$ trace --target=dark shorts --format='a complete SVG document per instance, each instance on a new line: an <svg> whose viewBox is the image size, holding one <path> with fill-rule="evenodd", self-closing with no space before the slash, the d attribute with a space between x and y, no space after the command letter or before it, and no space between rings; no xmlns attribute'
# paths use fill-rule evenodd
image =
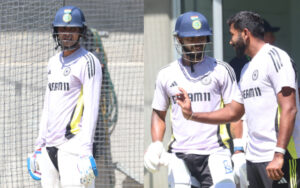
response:
<svg viewBox="0 0 300 188"><path fill-rule="evenodd" d="M183 159L192 176L198 180L201 186L201 188L207 188L212 186L213 184L213 182L208 164L209 155L204 155L190 154L176 153L176 156L181 159Z"/></svg>
<svg viewBox="0 0 300 188"><path fill-rule="evenodd" d="M300 186L300 159L291 159L285 158L284 161L284 165L282 169L284 176L281 180L277 181L274 181L270 179L267 175L266 168L269 162L257 163L253 163L249 161L247 161L247 173L249 184L249 188L299 188Z"/></svg>

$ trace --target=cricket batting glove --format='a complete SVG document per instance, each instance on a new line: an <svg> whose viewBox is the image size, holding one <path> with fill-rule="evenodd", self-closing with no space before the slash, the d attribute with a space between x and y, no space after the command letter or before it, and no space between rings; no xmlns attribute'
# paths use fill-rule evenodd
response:
<svg viewBox="0 0 300 188"><path fill-rule="evenodd" d="M246 164L245 153L237 153L232 155L232 160L234 164L234 179L236 184L240 184L240 186L241 188L248 187L247 173L246 168Z"/></svg>
<svg viewBox="0 0 300 188"><path fill-rule="evenodd" d="M81 177L80 180L81 184L86 185L84 186L90 185L98 174L98 169L97 171L96 163L94 157L90 155L91 156L81 156L79 159L77 166L79 172Z"/></svg>
<svg viewBox="0 0 300 188"><path fill-rule="evenodd" d="M28 155L27 161L27 165L28 171L31 177L35 180L41 180L41 174L38 162L38 159L41 155L41 148L37 149L34 153Z"/></svg>
<svg viewBox="0 0 300 188"><path fill-rule="evenodd" d="M144 156L144 165L146 169L153 173L158 171L160 165L164 165L167 166L168 164L168 154L165 150L162 143L163 142L157 141L150 144Z"/></svg>

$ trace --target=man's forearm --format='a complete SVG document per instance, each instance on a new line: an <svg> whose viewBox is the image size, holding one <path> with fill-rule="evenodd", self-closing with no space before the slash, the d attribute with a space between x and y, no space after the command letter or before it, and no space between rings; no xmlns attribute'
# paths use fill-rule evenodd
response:
<svg viewBox="0 0 300 188"><path fill-rule="evenodd" d="M293 132L295 121L296 112L292 110L289 111L281 113L280 124L279 128L279 132L277 141L277 145L276 146L281 148L286 149Z"/></svg>
<svg viewBox="0 0 300 188"><path fill-rule="evenodd" d="M162 141L164 136L165 130L166 129L165 118L166 112L163 112L154 110L152 113L151 122L151 132L152 140L153 142L158 141Z"/></svg>
<svg viewBox="0 0 300 188"><path fill-rule="evenodd" d="M193 113L192 117L189 119L191 120L204 123L213 124L220 124L227 123L239 120L242 116L244 113L244 109L243 105L236 102L233 102L227 105L223 108L216 111L210 112L203 112Z"/></svg>

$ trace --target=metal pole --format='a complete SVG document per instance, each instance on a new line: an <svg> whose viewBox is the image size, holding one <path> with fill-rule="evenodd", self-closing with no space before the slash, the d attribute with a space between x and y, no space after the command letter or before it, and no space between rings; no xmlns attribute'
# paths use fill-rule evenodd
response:
<svg viewBox="0 0 300 188"><path fill-rule="evenodd" d="M171 32L169 32L173 34L175 27L176 20L177 18L181 13L181 1L179 0L173 0L172 3L172 13L171 28L170 27ZM171 35L172 39L171 39L173 46L172 44L173 50L172 49L173 55L173 60L175 60L179 58L179 56L175 48L174 44L174 40L173 35Z"/></svg>
<svg viewBox="0 0 300 188"><path fill-rule="evenodd" d="M219 60L223 61L223 25L222 6L222 0L213 0L212 4L213 10L213 47L214 57Z"/></svg>

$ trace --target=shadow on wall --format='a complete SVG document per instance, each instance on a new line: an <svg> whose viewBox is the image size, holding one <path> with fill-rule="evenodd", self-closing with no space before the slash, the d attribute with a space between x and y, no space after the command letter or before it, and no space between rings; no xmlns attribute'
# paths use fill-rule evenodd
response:
<svg viewBox="0 0 300 188"><path fill-rule="evenodd" d="M122 183L122 188L142 188L145 187L131 178L127 176L126 178Z"/></svg>

